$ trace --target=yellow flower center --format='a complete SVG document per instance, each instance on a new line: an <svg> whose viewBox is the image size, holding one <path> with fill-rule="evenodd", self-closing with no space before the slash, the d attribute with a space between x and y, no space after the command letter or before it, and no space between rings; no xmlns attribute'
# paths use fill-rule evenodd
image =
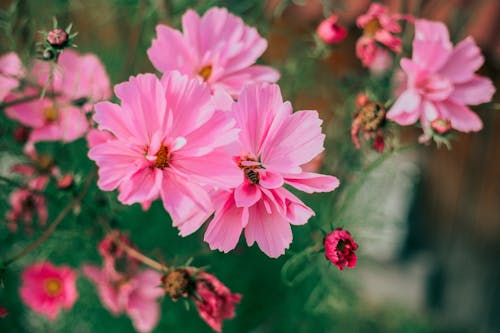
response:
<svg viewBox="0 0 500 333"><path fill-rule="evenodd" d="M55 278L48 278L43 282L43 286L45 291L48 295L53 297L59 295L62 291L62 284L60 280Z"/></svg>
<svg viewBox="0 0 500 333"><path fill-rule="evenodd" d="M46 121L48 122L52 122L58 120L59 116L59 112L56 108L52 107L48 107L43 110L43 114Z"/></svg>
<svg viewBox="0 0 500 333"><path fill-rule="evenodd" d="M238 163L239 168L243 170L245 177L249 180L254 184L259 184L260 178L260 177L259 173L254 170L258 169L262 169L263 168L260 164L258 165L245 166L242 162L246 161L257 162L257 160L252 158L248 158L244 160L243 160Z"/></svg>
<svg viewBox="0 0 500 333"><path fill-rule="evenodd" d="M379 21L379 20L375 18L368 22L364 28L364 35L371 37L373 37L377 31L379 31L382 27Z"/></svg>
<svg viewBox="0 0 500 333"><path fill-rule="evenodd" d="M170 156L168 148L164 146L161 146L161 147L156 154L156 159L154 165L156 168L160 168L161 169L169 167L169 164Z"/></svg>
<svg viewBox="0 0 500 333"><path fill-rule="evenodd" d="M202 80L207 81L210 77L212 73L212 66L210 65L206 65L208 66L205 66L197 73L204 79Z"/></svg>

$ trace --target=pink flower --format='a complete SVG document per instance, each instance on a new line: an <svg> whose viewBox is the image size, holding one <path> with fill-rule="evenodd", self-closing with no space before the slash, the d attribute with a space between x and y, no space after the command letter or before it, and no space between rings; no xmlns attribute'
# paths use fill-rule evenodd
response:
<svg viewBox="0 0 500 333"><path fill-rule="evenodd" d="M356 266L357 258L355 252L358 248L358 246L353 239L348 231L344 230L341 228L337 228L326 236L324 240L325 253L325 257L342 271L345 267L353 268Z"/></svg>
<svg viewBox="0 0 500 333"><path fill-rule="evenodd" d="M402 42L400 38L394 36L395 33L400 33L402 29L398 22L398 21L404 17L399 14L389 14L387 7L378 3L372 3L367 13L358 17L356 21L357 26L365 30L363 34L365 38L368 38L378 42L386 46L395 52L400 53L401 51Z"/></svg>
<svg viewBox="0 0 500 333"><path fill-rule="evenodd" d="M83 270L85 275L96 284L101 301L106 309L115 315L125 312L130 317L135 328L138 332L145 333L152 331L158 322L160 315L160 308L157 299L163 295L163 290L160 288L161 274L152 270L145 270L137 273L131 276L117 276L109 272L106 268L102 269L98 267L89 265L84 265Z"/></svg>
<svg viewBox="0 0 500 333"><path fill-rule="evenodd" d="M131 77L129 81L115 86L115 93L122 102L121 106L108 102L97 103L94 119L98 124L100 130L106 130L112 133L115 137L93 147L89 152L89 157L95 161L99 168L98 186L104 191L119 190L119 201L125 204L146 203L161 197L164 206L171 216L175 227L179 227L181 235L187 235L198 229L209 215L213 204L205 186L230 187L242 180L242 175L222 148L237 138L237 130L226 112L215 110L209 88L203 83L174 71L164 75L160 81L155 75L147 74Z"/></svg>
<svg viewBox="0 0 500 333"><path fill-rule="evenodd" d="M25 126L32 128L28 141L29 145L41 141L56 141L71 142L83 136L88 128L88 122L83 111L89 111L95 101L101 100L110 97L110 83L104 68L97 57L91 54L81 55L72 50L66 50L59 56L58 65L54 70L53 75L44 98L39 98L41 87L45 86L50 74L50 63L38 61L34 64L28 78L33 80L40 86L37 88L30 86L20 93L10 95L6 100L13 100L26 97L33 97L32 101L16 105L6 109L7 116L18 121Z"/></svg>
<svg viewBox="0 0 500 333"><path fill-rule="evenodd" d="M0 57L0 102L2 102L9 93L19 85L19 80L22 76L24 71L21 61L16 53L12 52L5 54Z"/></svg>
<svg viewBox="0 0 500 333"><path fill-rule="evenodd" d="M242 297L240 294L234 294L221 282L214 276L205 272L198 272L195 277L195 293L198 297L193 297L197 306L199 314L202 318L211 328L217 332L221 332L223 320L234 318L235 314L235 307L240 301Z"/></svg>
<svg viewBox="0 0 500 333"><path fill-rule="evenodd" d="M188 10L182 18L183 33L164 25L157 25L157 38L153 40L151 48L147 52L149 57L155 68L162 72L177 70L192 78L197 78L208 83L213 91L222 89L236 98L245 84L251 82L276 82L279 78L279 72L269 67L254 64L267 48L267 42L258 33L256 29L245 25L241 18L232 15L224 8L211 8L201 17L192 10Z"/></svg>
<svg viewBox="0 0 500 333"><path fill-rule="evenodd" d="M282 255L293 239L290 224L299 225L305 224L314 212L291 193L282 186L286 184L308 193L333 191L340 183L336 177L302 171L300 166L310 161L323 150L323 142L325 137L321 132L321 122L316 111L299 111L292 114L292 108L290 102L283 102L280 90L277 85L261 84L246 85L237 102L233 104L232 112L241 130L237 144L233 147L234 161L244 179L230 191L219 193L215 198L215 215L208 227L205 237L211 248L227 252L234 249L244 228L248 246L256 242L267 255L274 258Z"/></svg>
<svg viewBox="0 0 500 333"><path fill-rule="evenodd" d="M463 132L478 131L482 128L481 119L466 105L476 105L490 101L495 89L490 79L474 74L480 68L484 61L479 49L471 37L465 39L454 47L449 38L448 30L444 24L425 20L416 20L415 37L413 41L413 54L412 59L403 58L400 63L407 77L406 87L389 111L387 117L401 125L410 125L420 120L425 133L429 131L430 123L436 119L450 120L452 128Z"/></svg>
<svg viewBox="0 0 500 333"><path fill-rule="evenodd" d="M345 39L347 35L347 29L341 25L338 24L338 15L332 14L329 18L323 20L317 28L316 33L325 43L330 44L338 43Z"/></svg>
<svg viewBox="0 0 500 333"><path fill-rule="evenodd" d="M72 269L67 266L56 267L49 262L34 264L26 268L22 274L22 285L20 291L21 299L33 310L46 316L51 320L55 320L62 308L66 309L70 309L78 298L78 293L76 289L76 274Z"/></svg>

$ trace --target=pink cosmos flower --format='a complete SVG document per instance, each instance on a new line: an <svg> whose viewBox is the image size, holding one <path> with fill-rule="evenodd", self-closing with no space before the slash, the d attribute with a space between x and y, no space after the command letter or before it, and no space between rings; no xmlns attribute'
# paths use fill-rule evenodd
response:
<svg viewBox="0 0 500 333"><path fill-rule="evenodd" d="M358 17L356 21L357 25L364 30L363 34L365 38L369 38L386 46L393 51L399 53L401 52L402 43L401 39L393 35L401 32L403 30L397 21L403 18L403 16L399 14L389 14L387 7L378 3L372 3L367 13Z"/></svg>
<svg viewBox="0 0 500 333"><path fill-rule="evenodd" d="M483 127L480 118L466 105L476 105L490 101L495 89L490 79L474 74L480 68L484 61L479 49L471 37L466 38L454 47L450 40L448 30L444 24L425 20L416 20L415 37L413 41L413 52L412 59L402 58L401 66L406 75L406 87L387 114L388 118L401 125L410 125L420 120L426 134L430 132L430 123L436 119L449 120L453 128L463 132L478 131Z"/></svg>
<svg viewBox="0 0 500 333"><path fill-rule="evenodd" d="M277 85L261 84L252 84L245 87L237 102L233 104L232 112L240 129L239 140L232 148L235 155L234 160L244 178L231 191L219 193L215 199L215 215L208 227L205 237L211 248L227 252L234 249L244 228L248 246L256 242L267 255L274 258L282 255L293 239L290 224L299 225L305 224L314 212L290 192L282 186L286 184L308 193L333 191L340 183L336 177L302 171L300 166L310 161L323 151L323 142L325 137L321 132L321 122L316 111L300 111L293 113L290 102L283 102L280 90Z"/></svg>
<svg viewBox="0 0 500 333"><path fill-rule="evenodd" d="M110 97L110 83L104 68L97 57L91 54L81 55L72 50L65 50L60 56L47 90L46 95L43 99L38 98L49 77L51 63L40 61L36 61L26 80L34 81L23 92L8 95L7 100L15 100L20 98L33 97L31 101L15 105L6 109L7 116L32 129L28 141L28 145L40 141L57 141L70 142L82 137L87 130L89 125L84 112L91 110L93 102Z"/></svg>
<svg viewBox="0 0 500 333"><path fill-rule="evenodd" d="M176 70L193 78L197 78L208 83L213 91L222 89L236 98L245 84L251 82L276 82L279 78L279 73L270 67L253 64L264 52L267 47L267 42L258 33L256 29L245 25L241 18L232 15L224 8L211 8L201 17L192 10L188 10L182 18L183 33L164 25L157 25L157 38L153 40L151 48L147 52L149 57L155 68L162 72Z"/></svg>
<svg viewBox="0 0 500 333"><path fill-rule="evenodd" d="M316 33L325 43L330 44L338 43L345 39L347 35L347 29L343 26L338 24L338 15L332 14L329 18L323 20L317 28Z"/></svg>
<svg viewBox="0 0 500 333"><path fill-rule="evenodd" d="M337 228L326 236L324 240L325 254L326 259L331 262L341 270L342 270L346 267L350 268L354 268L356 266L357 258L355 251L358 249L358 246L353 239L349 232L341 228Z"/></svg>
<svg viewBox="0 0 500 333"><path fill-rule="evenodd" d="M16 53L12 52L5 54L0 57L0 102L2 102L9 93L19 85L19 80L22 76L24 71L21 61Z"/></svg>
<svg viewBox="0 0 500 333"><path fill-rule="evenodd" d="M96 284L100 298L103 304L114 316L124 312L130 317L135 328L139 332L144 333L151 332L159 321L160 313L160 306L156 300L164 294L160 286L161 274L153 270L144 270L132 276L118 278L105 269L101 269L95 266L85 265L83 269L85 275Z"/></svg>
<svg viewBox="0 0 500 333"><path fill-rule="evenodd" d="M223 320L234 318L235 314L235 307L240 301L242 297L240 294L234 294L221 282L214 276L201 271L196 274L194 287L197 297L192 297L195 301L198 311L203 320L214 330L221 333Z"/></svg>
<svg viewBox="0 0 500 333"><path fill-rule="evenodd" d="M95 161L99 168L98 186L103 190L110 191L118 188L120 202L127 204L150 202L161 197L164 206L172 218L174 226L179 227L181 235L186 235L198 229L209 215L212 207L212 202L205 186L217 186L223 188L228 188L241 181L242 175L222 148L237 138L237 131L234 127L234 120L230 119L227 112L216 111L211 98L210 89L203 83L173 71L164 75L160 81L155 75L147 74L131 77L129 81L115 86L115 93L122 102L121 106L108 102L97 103L94 119L98 124L100 130L108 130L115 137L93 147L89 152L89 157Z"/></svg>
<svg viewBox="0 0 500 333"><path fill-rule="evenodd" d="M33 310L42 314L52 320L56 319L61 309L70 309L78 298L78 293L76 289L76 274L72 269L67 266L56 267L49 262L44 262L31 265L24 270L22 274L22 285L20 291L20 295L23 301Z"/></svg>

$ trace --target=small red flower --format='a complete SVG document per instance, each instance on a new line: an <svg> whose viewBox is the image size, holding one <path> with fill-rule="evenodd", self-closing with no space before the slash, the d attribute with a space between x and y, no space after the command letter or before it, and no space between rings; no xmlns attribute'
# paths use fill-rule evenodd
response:
<svg viewBox="0 0 500 333"><path fill-rule="evenodd" d="M7 317L9 313L8 312L4 307L0 306L0 318L3 318Z"/></svg>
<svg viewBox="0 0 500 333"><path fill-rule="evenodd" d="M316 32L317 34L325 43L330 44L338 43L345 39L347 35L347 29L344 27L338 24L338 16L334 14L328 18L322 21L319 25Z"/></svg>
<svg viewBox="0 0 500 333"><path fill-rule="evenodd" d="M325 257L336 266L342 271L345 267L353 268L356 266L357 258L355 251L358 249L358 246L348 231L344 230L341 228L337 228L326 236L324 240L325 253Z"/></svg>

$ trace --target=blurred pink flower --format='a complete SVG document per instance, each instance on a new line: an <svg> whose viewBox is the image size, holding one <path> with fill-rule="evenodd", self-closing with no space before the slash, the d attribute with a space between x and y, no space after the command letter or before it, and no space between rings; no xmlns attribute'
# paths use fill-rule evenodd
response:
<svg viewBox="0 0 500 333"><path fill-rule="evenodd" d="M354 268L356 266L357 258L355 251L358 249L358 246L348 231L344 230L341 228L337 228L326 236L324 240L325 256L326 258L341 270L342 270L346 267L350 268Z"/></svg>
<svg viewBox="0 0 500 333"><path fill-rule="evenodd" d="M157 38L153 40L151 48L147 52L149 57L155 68L162 72L177 70L192 78L196 78L209 84L213 92L221 88L236 98L245 84L252 82L276 82L279 78L279 73L270 67L254 64L267 48L267 41L261 37L256 29L245 25L242 19L231 14L224 8L211 8L201 17L192 10L188 10L182 18L183 33L164 25L157 25Z"/></svg>
<svg viewBox="0 0 500 333"><path fill-rule="evenodd" d="M119 190L119 201L125 204L146 203L161 197L164 206L171 216L174 226L179 227L181 236L187 235L197 230L210 214L212 207L211 199L204 186L230 187L241 181L242 175L222 148L236 139L238 130L234 128L234 120L230 119L228 112L215 111L208 85L174 71L165 74L160 81L154 74L147 74L131 77L129 81L115 86L115 93L122 102L121 106L108 102L97 103L94 119L98 124L100 130L107 130L113 134L114 138L93 147L89 152L89 157L95 161L99 168L98 186L104 191Z"/></svg>
<svg viewBox="0 0 500 333"><path fill-rule="evenodd" d="M347 29L343 26L338 23L338 16L333 13L330 17L322 21L317 28L316 33L325 43L330 44L338 43L342 41L346 38L347 34Z"/></svg>
<svg viewBox="0 0 500 333"><path fill-rule="evenodd" d="M24 70L21 61L16 53L12 52L4 54L0 58L0 102L2 102L9 93L14 89L19 86L19 79L23 76Z"/></svg>
<svg viewBox="0 0 500 333"><path fill-rule="evenodd" d="M491 101L495 89L490 79L474 74L480 68L484 61L480 50L471 37L466 38L454 47L450 40L448 30L443 23L424 20L416 20L415 37L413 41L413 54L412 59L403 58L400 65L406 74L406 88L398 98L386 116L400 125L411 125L419 120L426 133L430 131L430 123L436 119L450 120L452 128L463 132L478 131L482 128L482 120L466 105L475 105Z"/></svg>
<svg viewBox="0 0 500 333"><path fill-rule="evenodd" d="M198 272L195 277L195 292L196 296L193 298L197 306L199 314L211 328L217 332L221 332L223 320L234 318L235 314L235 307L240 301L242 297L240 294L234 294L221 282L214 276L205 272Z"/></svg>
<svg viewBox="0 0 500 333"><path fill-rule="evenodd" d="M387 7L378 3L372 3L367 13L358 17L356 21L357 25L364 30L363 36L378 42L386 46L395 52L400 53L402 49L401 50L402 43L401 39L392 34L400 33L402 29L398 22L403 16L399 14L389 14Z"/></svg>
<svg viewBox="0 0 500 333"><path fill-rule="evenodd" d="M333 191L340 183L336 177L302 171L300 166L310 161L324 150L323 143L325 137L321 132L321 122L316 111L300 111L293 113L290 102L283 102L279 86L266 84L252 84L245 87L237 102L233 104L231 113L235 118L240 129L239 140L232 148L235 163L244 177L231 191L219 193L215 198L215 215L208 227L205 237L211 248L227 252L235 248L244 228L248 246L256 242L267 255L274 258L282 255L293 239L290 224L299 225L305 224L314 212L291 193L282 186L286 184L308 193Z"/></svg>
<svg viewBox="0 0 500 333"><path fill-rule="evenodd" d="M50 62L36 61L27 79L32 80L38 84L39 88L29 85L22 92L9 94L7 101L28 97L36 97L32 100L5 109L7 116L32 129L28 141L28 145L40 141L56 141L71 142L83 136L87 130L89 125L84 112L91 110L93 102L111 97L109 79L102 64L96 56L90 54L80 55L72 50L64 50L59 58L57 66L53 71L53 77L47 87L46 97L42 99L37 97L49 78L51 68Z"/></svg>
<svg viewBox="0 0 500 333"><path fill-rule="evenodd" d="M9 314L9 313L4 307L0 305L0 318L4 318L8 316Z"/></svg>
<svg viewBox="0 0 500 333"><path fill-rule="evenodd" d="M160 288L161 278L161 274L153 270L145 270L130 276L124 275L122 276L113 274L105 268L101 269L98 267L84 264L83 269L85 276L94 282L98 290L99 296L105 308L115 315L125 312L130 317L135 328L138 332L145 333L152 331L158 322L160 317L160 307L157 301L163 294L163 290Z"/></svg>
<svg viewBox="0 0 500 333"><path fill-rule="evenodd" d="M66 266L55 267L49 262L44 262L31 265L24 270L22 274L22 285L20 289L20 294L23 301L33 310L46 316L51 320L55 320L62 308L70 309L78 298L78 293L76 289L76 273L70 268Z"/></svg>

